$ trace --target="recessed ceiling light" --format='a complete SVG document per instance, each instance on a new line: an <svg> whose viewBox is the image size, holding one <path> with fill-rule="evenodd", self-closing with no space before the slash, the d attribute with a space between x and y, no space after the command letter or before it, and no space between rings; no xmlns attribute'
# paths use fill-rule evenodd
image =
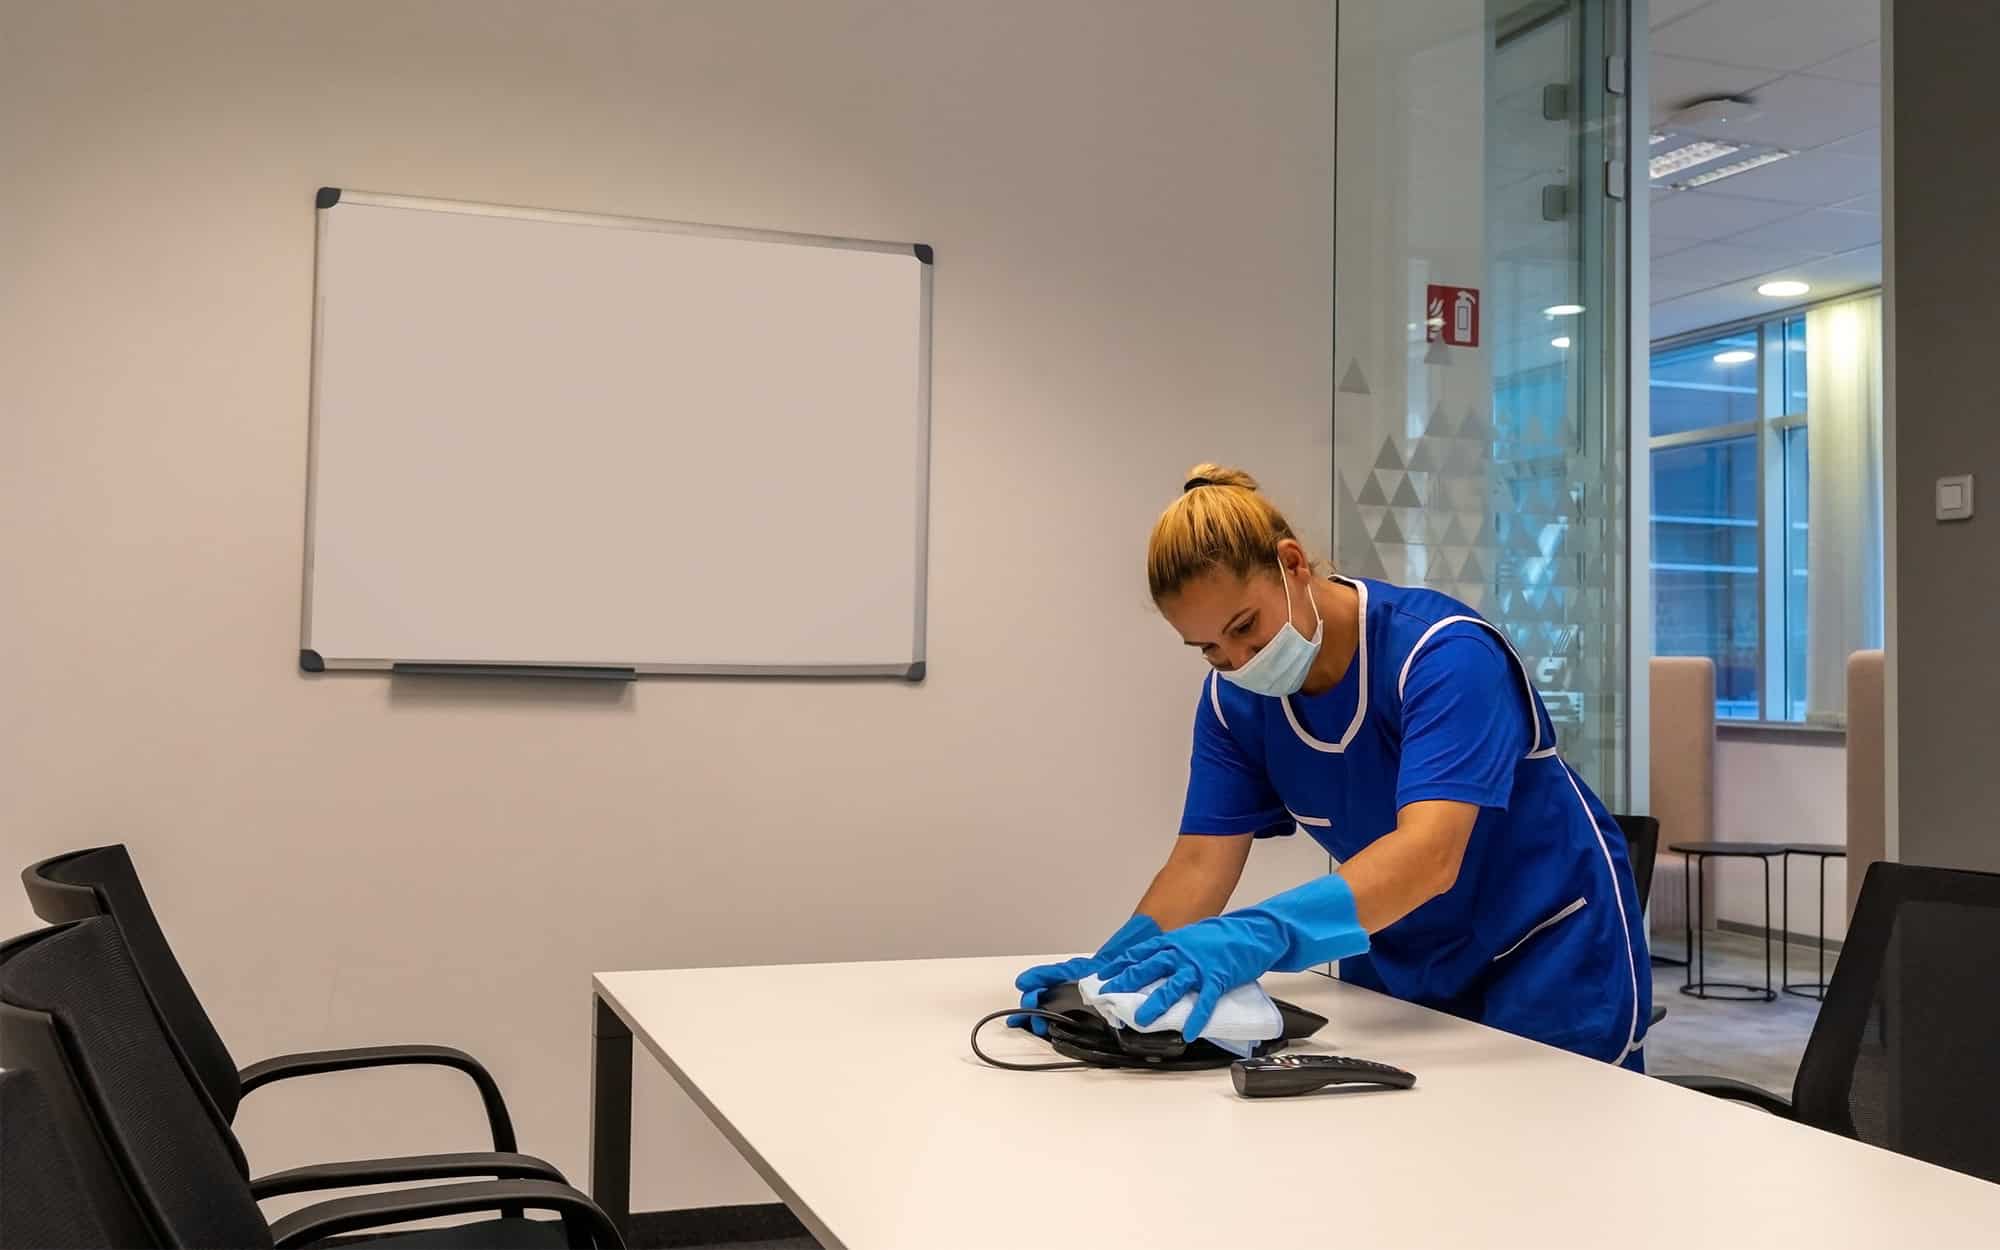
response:
<svg viewBox="0 0 2000 1250"><path fill-rule="evenodd" d="M1744 363L1754 360L1757 356L1753 350L1728 350L1717 354L1713 358L1715 363L1726 365L1732 365Z"/></svg>
<svg viewBox="0 0 2000 1250"><path fill-rule="evenodd" d="M1742 150L1742 145L1703 139L1693 139L1649 157L1649 180L1655 180L1732 155Z"/></svg>
<svg viewBox="0 0 2000 1250"><path fill-rule="evenodd" d="M1811 289L1808 283L1796 280L1778 280L1761 284L1756 288L1759 295L1782 298L1802 296L1808 293Z"/></svg>
<svg viewBox="0 0 2000 1250"><path fill-rule="evenodd" d="M1673 184L1675 190L1685 190L1697 188L1788 158L1792 153L1782 150L1771 150L1707 171Z"/></svg>
<svg viewBox="0 0 2000 1250"><path fill-rule="evenodd" d="M1551 346L1560 350L1566 350L1570 348L1572 344L1571 338L1567 336L1561 336L1551 339Z"/></svg>
<svg viewBox="0 0 2000 1250"><path fill-rule="evenodd" d="M1565 303L1551 306L1543 310L1544 315L1549 317L1572 316L1583 313L1585 309L1583 305L1572 303Z"/></svg>

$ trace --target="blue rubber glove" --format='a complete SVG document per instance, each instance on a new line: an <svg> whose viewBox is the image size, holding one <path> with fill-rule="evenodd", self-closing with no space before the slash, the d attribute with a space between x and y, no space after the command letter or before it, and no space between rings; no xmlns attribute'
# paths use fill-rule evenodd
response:
<svg viewBox="0 0 2000 1250"><path fill-rule="evenodd" d="M1190 1043L1204 1031L1220 996L1271 971L1295 971L1368 951L1370 939L1358 922L1352 890L1339 874L1328 874L1256 905L1195 922L1135 945L1101 971L1105 993L1132 992L1163 982L1134 1012L1135 1023L1148 1026L1189 993L1196 999L1181 1033Z"/></svg>
<svg viewBox="0 0 2000 1250"><path fill-rule="evenodd" d="M1161 929L1150 916L1135 913L1093 955L1029 968L1016 978L1016 988L1023 991L1020 1004L1024 1008L1038 1007L1043 994L1049 989L1096 974L1120 954L1132 947L1161 935ZM1037 1036L1047 1036L1047 1023L1039 1018L1024 1016L1010 1016L1006 1022L1009 1027L1029 1027Z"/></svg>

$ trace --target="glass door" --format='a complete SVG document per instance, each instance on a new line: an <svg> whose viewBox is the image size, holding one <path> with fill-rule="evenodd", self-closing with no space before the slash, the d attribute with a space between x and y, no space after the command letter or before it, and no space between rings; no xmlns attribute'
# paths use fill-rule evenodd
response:
<svg viewBox="0 0 2000 1250"><path fill-rule="evenodd" d="M1506 632L1544 694L1568 760L1615 810L1629 794L1627 325L1625 183L1624 41L1623 0L1341 0L1337 12L1335 289L1334 554L1345 572L1440 588L1474 607Z"/></svg>

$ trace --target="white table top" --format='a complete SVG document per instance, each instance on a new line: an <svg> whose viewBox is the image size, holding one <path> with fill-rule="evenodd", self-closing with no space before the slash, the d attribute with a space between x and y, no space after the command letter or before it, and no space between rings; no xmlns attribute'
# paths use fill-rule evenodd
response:
<svg viewBox="0 0 2000 1250"><path fill-rule="evenodd" d="M1250 1101L1234 1095L1226 1070L1180 1074L1096 1070L1016 1073L979 1064L966 1043L972 1021L1013 1002L1012 976L1041 957L607 973L595 978L599 992L829 1250L922 1250L1039 1244L1085 1247L1594 1247L1949 1247L2000 1244L2000 1187L1309 974L1267 976L1266 989L1331 1019L1306 1049L1378 1059L1416 1072L1417 1089ZM996 1058L1056 1059L1046 1045L994 1022L981 1043ZM786 1029L759 1025L779 1016L797 1021Z"/></svg>

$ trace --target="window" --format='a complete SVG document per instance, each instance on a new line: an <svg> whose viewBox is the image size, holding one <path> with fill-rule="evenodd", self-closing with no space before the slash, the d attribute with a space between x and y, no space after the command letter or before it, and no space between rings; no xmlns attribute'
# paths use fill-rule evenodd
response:
<svg viewBox="0 0 2000 1250"><path fill-rule="evenodd" d="M1651 361L1652 563L1656 654L1709 656L1716 664L1719 719L1797 721L1805 719L1808 467L1805 318L1800 314L1656 346Z"/></svg>

